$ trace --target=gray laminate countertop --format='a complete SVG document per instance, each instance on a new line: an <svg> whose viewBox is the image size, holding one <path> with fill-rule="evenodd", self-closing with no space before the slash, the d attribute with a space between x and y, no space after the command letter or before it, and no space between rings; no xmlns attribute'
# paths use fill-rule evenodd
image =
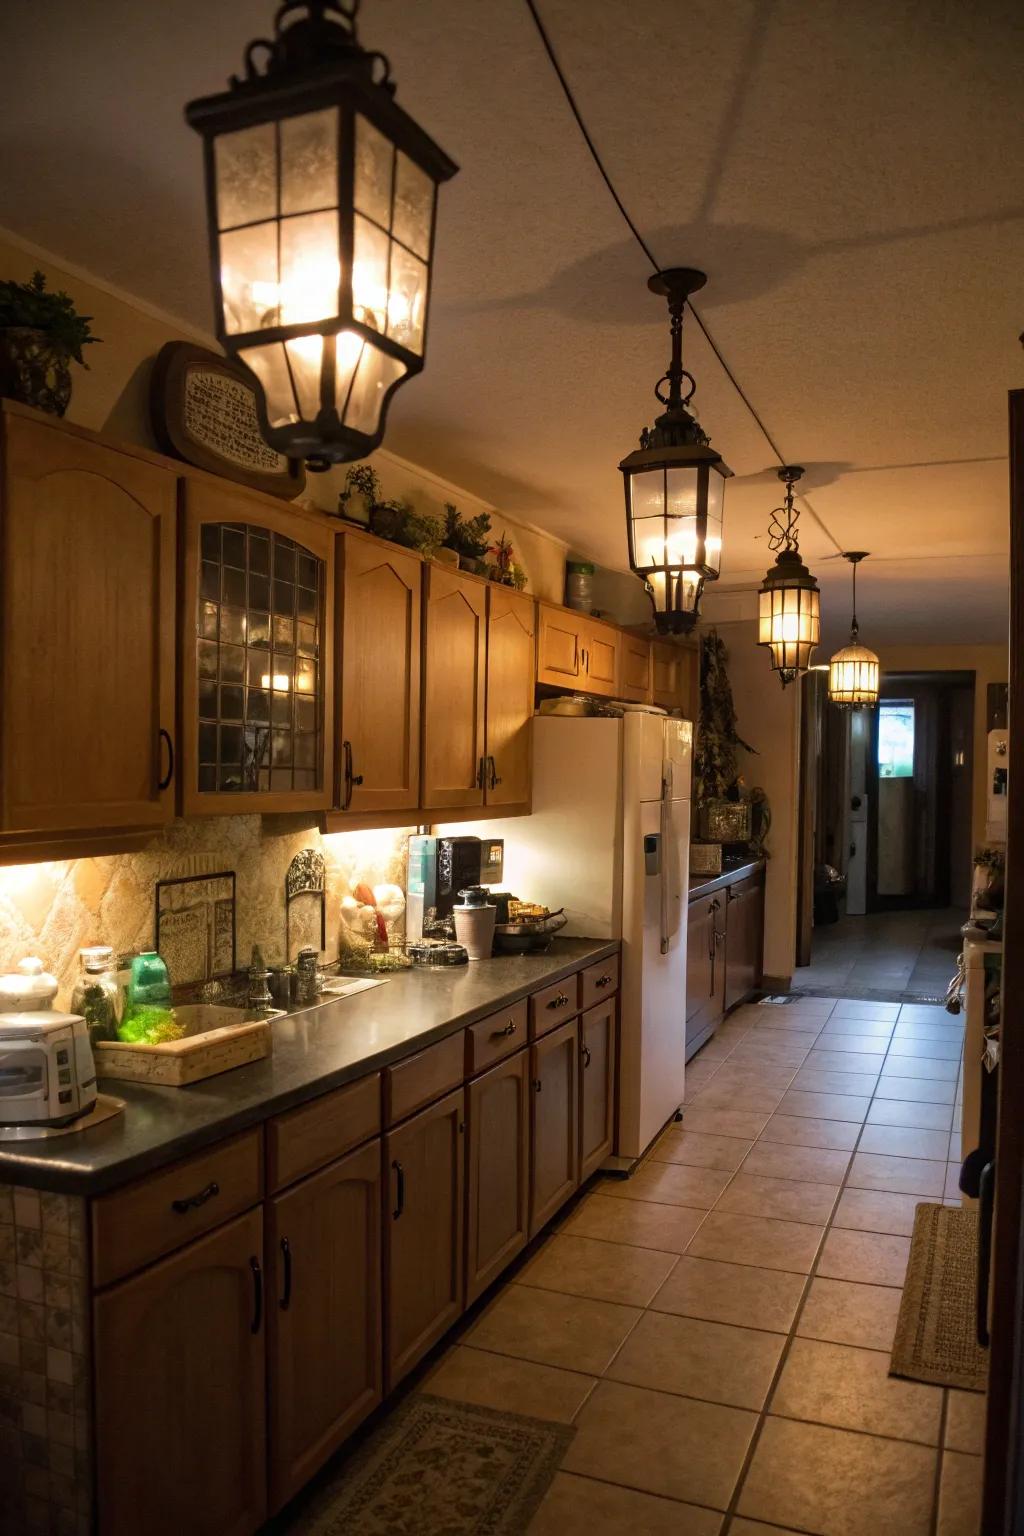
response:
<svg viewBox="0 0 1024 1536"><path fill-rule="evenodd" d="M766 869L765 859L752 859L729 865L718 874L691 874L689 882L689 896L690 900L710 894L758 874Z"/></svg>
<svg viewBox="0 0 1024 1536"><path fill-rule="evenodd" d="M111 1080L100 1086L127 1102L125 1112L95 1127L48 1139L0 1143L0 1181L82 1196L99 1194L287 1109L407 1056L506 1005L618 951L618 942L573 938L555 940L547 954L504 956L442 971L415 968L390 977L382 985L272 1021L272 1051L270 1057L178 1089Z"/></svg>

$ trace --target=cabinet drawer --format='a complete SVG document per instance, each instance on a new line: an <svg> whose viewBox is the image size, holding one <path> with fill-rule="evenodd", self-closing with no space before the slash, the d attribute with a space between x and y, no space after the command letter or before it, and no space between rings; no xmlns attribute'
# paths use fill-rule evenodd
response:
<svg viewBox="0 0 1024 1536"><path fill-rule="evenodd" d="M391 1126L463 1083L465 1045L461 1031L386 1070L384 1098L386 1125Z"/></svg>
<svg viewBox="0 0 1024 1536"><path fill-rule="evenodd" d="M262 1194L261 1132L255 1129L91 1202L93 1282L97 1289L139 1269L258 1203Z"/></svg>
<svg viewBox="0 0 1024 1536"><path fill-rule="evenodd" d="M375 1074L327 1094L284 1114L272 1117L267 1123L267 1191L273 1193L314 1171L379 1133L381 1126L381 1074Z"/></svg>
<svg viewBox="0 0 1024 1536"><path fill-rule="evenodd" d="M526 1000L522 1000L466 1028L466 1072L469 1077L484 1070L521 1047L526 1042L528 1013Z"/></svg>
<svg viewBox="0 0 1024 1536"><path fill-rule="evenodd" d="M562 981L532 995L529 999L530 1038L535 1039L561 1024L579 1012L579 989L578 974L574 974Z"/></svg>
<svg viewBox="0 0 1024 1536"><path fill-rule="evenodd" d="M601 1002L616 992L619 986L619 960L616 955L606 960L587 967L580 974L580 1006L585 1010Z"/></svg>

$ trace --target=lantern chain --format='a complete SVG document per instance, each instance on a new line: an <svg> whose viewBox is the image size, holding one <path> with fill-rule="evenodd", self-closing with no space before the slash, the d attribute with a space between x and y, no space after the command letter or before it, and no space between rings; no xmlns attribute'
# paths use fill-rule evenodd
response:
<svg viewBox="0 0 1024 1536"><path fill-rule="evenodd" d="M799 553L799 541L797 527L799 519L799 509L794 506L793 486L801 477L804 471L798 466L785 466L778 471L779 478L784 481L786 488L783 504L772 510L769 526L768 540L770 551L789 550Z"/></svg>

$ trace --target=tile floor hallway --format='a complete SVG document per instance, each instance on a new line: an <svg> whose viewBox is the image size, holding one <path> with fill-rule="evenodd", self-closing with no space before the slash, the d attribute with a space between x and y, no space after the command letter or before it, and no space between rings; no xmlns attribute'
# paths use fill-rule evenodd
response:
<svg viewBox="0 0 1024 1536"><path fill-rule="evenodd" d="M598 1180L422 1381L424 1391L575 1424L577 1432L529 1535L682 1536L873 1536L888 1528L907 1536L977 1536L984 1404L981 1396L888 1378L889 1357L917 1200L958 1199L960 1023L933 1007L808 998L786 1006L747 1006L729 1018L689 1067L685 1124L666 1131L647 1163L629 1181Z"/></svg>
<svg viewBox="0 0 1024 1536"><path fill-rule="evenodd" d="M941 1000L954 973L962 943L961 928L968 914L958 909L930 909L876 912L861 916L842 916L837 923L816 925L813 931L811 964L797 969L792 980L794 991L841 998L846 993L861 998L906 1002L920 999Z"/></svg>

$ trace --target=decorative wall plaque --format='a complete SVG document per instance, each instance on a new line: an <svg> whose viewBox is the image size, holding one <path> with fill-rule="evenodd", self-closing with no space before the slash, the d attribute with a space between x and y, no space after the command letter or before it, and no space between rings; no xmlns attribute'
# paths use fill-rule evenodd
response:
<svg viewBox="0 0 1024 1536"><path fill-rule="evenodd" d="M151 423L157 441L164 452L210 472L229 478L252 488L291 499L299 495L305 487L304 466L272 449L261 435L257 407L258 385L246 369L218 353L189 343L169 342L162 347L154 363L150 392Z"/></svg>
<svg viewBox="0 0 1024 1536"><path fill-rule="evenodd" d="M234 872L219 872L214 874L181 877L156 882L156 948L165 961L173 987L199 983L232 975L236 967L235 878Z"/></svg>

